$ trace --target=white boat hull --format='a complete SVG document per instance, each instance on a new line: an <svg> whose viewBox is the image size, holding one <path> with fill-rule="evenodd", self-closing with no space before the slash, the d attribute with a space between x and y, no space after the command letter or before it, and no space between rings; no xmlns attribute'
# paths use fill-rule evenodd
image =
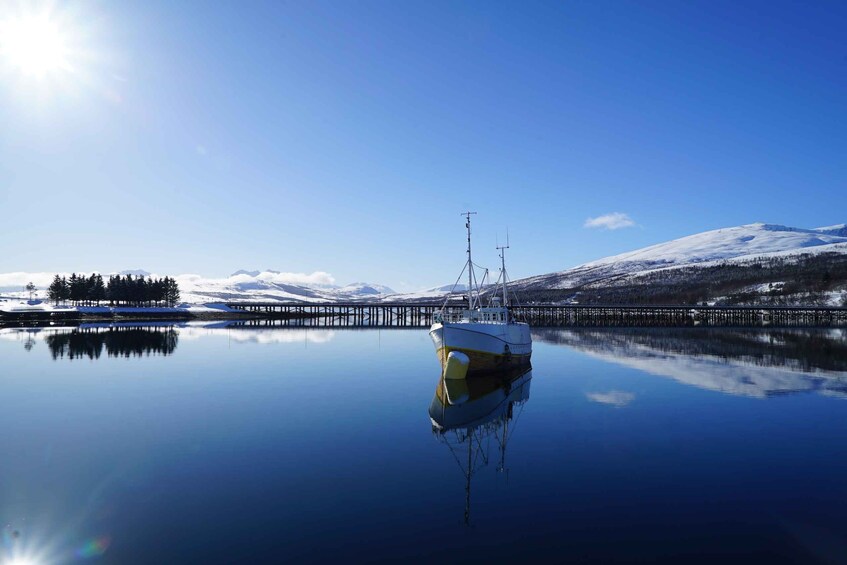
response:
<svg viewBox="0 0 847 565"><path fill-rule="evenodd" d="M438 357L444 368L449 352L458 351L470 357L469 374L510 369L520 366L529 365L532 349L529 325L521 323L490 323L459 322L455 323L436 323L431 327L430 336L435 346Z"/></svg>

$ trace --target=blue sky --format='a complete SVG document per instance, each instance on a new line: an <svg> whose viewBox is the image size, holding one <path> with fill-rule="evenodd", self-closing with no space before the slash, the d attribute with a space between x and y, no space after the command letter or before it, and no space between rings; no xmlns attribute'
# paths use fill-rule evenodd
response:
<svg viewBox="0 0 847 565"><path fill-rule="evenodd" d="M0 272L145 269L163 274L194 273L222 277L239 268L331 273L340 285L360 279L407 290L453 282L464 258L463 210L475 210L477 262L496 267L495 238L511 233L510 272L513 278L559 270L590 260L714 228L761 221L811 227L847 222L847 5L842 3L711 2L174 2L138 2L66 2L45 4L70 45L72 69L34 78L0 59ZM585 227L586 219L625 213L635 226L613 230ZM0 19L29 8L29 3L0 10Z"/></svg>

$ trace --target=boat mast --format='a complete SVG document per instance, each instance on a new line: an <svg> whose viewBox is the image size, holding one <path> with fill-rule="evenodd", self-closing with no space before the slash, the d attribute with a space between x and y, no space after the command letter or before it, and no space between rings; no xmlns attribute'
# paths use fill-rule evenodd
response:
<svg viewBox="0 0 847 565"><path fill-rule="evenodd" d="M470 215L475 215L478 213L469 211L461 214L466 217L467 240L468 270L469 283L468 284L468 309L473 310L473 267L471 251L471 226Z"/></svg>
<svg viewBox="0 0 847 565"><path fill-rule="evenodd" d="M508 313L508 303L506 283L507 278L505 266L505 250L509 248L508 229L507 232L507 241L505 246L496 246L500 253L501 263L502 291L503 306Z"/></svg>

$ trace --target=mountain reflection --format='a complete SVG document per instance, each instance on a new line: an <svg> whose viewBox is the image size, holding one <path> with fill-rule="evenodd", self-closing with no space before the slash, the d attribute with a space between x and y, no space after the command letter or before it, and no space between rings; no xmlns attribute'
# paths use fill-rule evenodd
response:
<svg viewBox="0 0 847 565"><path fill-rule="evenodd" d="M76 359L80 358L99 359L105 351L109 357L137 357L153 355L171 355L178 345L178 331L172 327L109 327L107 328L77 328L67 331L47 334L44 339L54 360L62 358Z"/></svg>
<svg viewBox="0 0 847 565"><path fill-rule="evenodd" d="M567 346L601 359L702 388L738 395L761 397L803 392L813 392L847 398L847 330L801 330L797 329L733 330L712 328L622 329L537 329L533 331L533 340Z"/></svg>
<svg viewBox="0 0 847 565"><path fill-rule="evenodd" d="M515 407L522 407L528 401L532 371L524 367L507 374L477 375L466 379L450 380L441 377L429 409L433 433L437 439L447 445L465 477L465 500L464 523L470 524L471 479L476 472L489 464L490 458L489 450L491 437L495 439L498 446L497 472L506 473L506 448L510 435L510 423L514 424L520 413L515 414Z"/></svg>

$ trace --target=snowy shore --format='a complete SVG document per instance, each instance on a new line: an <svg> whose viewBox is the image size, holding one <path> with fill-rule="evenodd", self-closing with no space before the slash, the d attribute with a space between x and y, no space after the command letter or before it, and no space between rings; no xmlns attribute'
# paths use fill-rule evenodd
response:
<svg viewBox="0 0 847 565"><path fill-rule="evenodd" d="M182 304L176 307L147 307L77 306L57 305L39 299L29 300L22 300L15 298L0 298L0 320L28 320L32 319L49 320L57 319L64 320L107 320L124 318L141 319L145 318L166 319L247 319L259 317L253 314L233 309L221 303L197 304Z"/></svg>

